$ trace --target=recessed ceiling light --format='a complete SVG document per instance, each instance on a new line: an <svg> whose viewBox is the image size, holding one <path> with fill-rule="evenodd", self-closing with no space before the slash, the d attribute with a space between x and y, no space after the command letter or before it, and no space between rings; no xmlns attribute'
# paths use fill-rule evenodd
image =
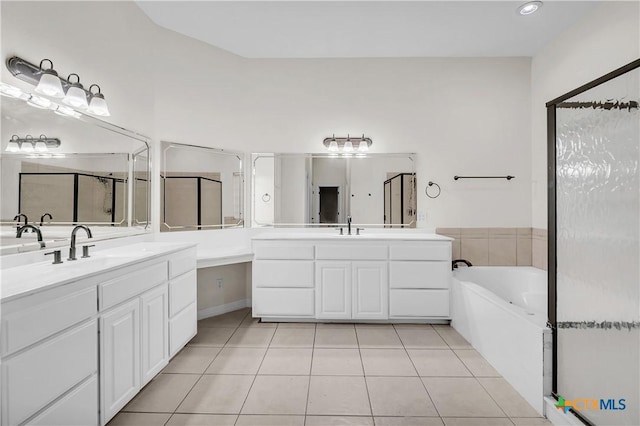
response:
<svg viewBox="0 0 640 426"><path fill-rule="evenodd" d="M521 15L528 15L532 14L538 10L542 7L542 1L533 1L525 3L518 7L517 12Z"/></svg>

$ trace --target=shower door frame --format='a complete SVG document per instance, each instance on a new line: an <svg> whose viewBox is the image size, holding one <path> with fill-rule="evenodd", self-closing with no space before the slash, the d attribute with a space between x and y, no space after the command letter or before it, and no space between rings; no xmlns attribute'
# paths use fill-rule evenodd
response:
<svg viewBox="0 0 640 426"><path fill-rule="evenodd" d="M547 157L548 191L548 315L549 325L552 330L552 396L557 400L558 396L557 381L558 377L557 366L557 264L557 239L556 178L556 117L557 105L573 97L634 70L640 67L640 58L596 79L546 103L547 113ZM572 408L571 413L588 425L594 424Z"/></svg>

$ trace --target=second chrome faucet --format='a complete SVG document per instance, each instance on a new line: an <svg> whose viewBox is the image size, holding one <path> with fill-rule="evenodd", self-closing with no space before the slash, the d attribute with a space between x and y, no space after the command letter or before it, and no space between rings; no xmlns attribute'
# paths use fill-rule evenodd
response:
<svg viewBox="0 0 640 426"><path fill-rule="evenodd" d="M69 251L69 256L67 260L70 261L77 260L76 255L76 235L78 230L82 229L87 233L88 238L92 238L92 233L88 226L82 225L78 225L73 228L71 236L71 243Z"/></svg>

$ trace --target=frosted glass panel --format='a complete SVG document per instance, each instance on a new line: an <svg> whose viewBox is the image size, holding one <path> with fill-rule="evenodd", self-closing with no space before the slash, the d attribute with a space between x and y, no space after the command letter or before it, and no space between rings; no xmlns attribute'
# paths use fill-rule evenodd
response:
<svg viewBox="0 0 640 426"><path fill-rule="evenodd" d="M558 394L568 401L580 398L614 400L617 408L621 408L620 399L625 399L625 409L580 410L580 414L596 424L619 425L640 425L639 390L639 372L640 222L640 172L638 167L640 150L639 73L637 69L557 105L556 114L557 250Z"/></svg>

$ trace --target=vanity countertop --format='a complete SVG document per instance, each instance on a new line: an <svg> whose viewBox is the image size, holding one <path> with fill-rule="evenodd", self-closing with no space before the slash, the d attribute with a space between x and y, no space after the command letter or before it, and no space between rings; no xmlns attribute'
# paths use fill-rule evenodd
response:
<svg viewBox="0 0 640 426"><path fill-rule="evenodd" d="M90 258L86 259L79 258L75 261L67 261L63 250L63 263L55 265L49 260L1 270L0 297L3 302L49 288L69 283L121 268L167 255L197 245L189 243L144 242L115 248L93 252Z"/></svg>
<svg viewBox="0 0 640 426"><path fill-rule="evenodd" d="M431 233L415 232L368 232L365 230L359 235L339 235L337 231L331 232L295 232L290 233L286 232L267 232L259 234L253 237L253 240L301 240L344 241L368 241L372 240L389 241L453 241L453 239L445 236Z"/></svg>

